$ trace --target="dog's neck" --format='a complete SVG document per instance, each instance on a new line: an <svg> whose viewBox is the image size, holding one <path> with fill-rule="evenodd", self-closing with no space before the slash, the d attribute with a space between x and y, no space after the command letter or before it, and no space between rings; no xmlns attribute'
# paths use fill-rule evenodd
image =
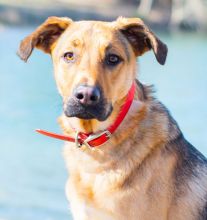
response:
<svg viewBox="0 0 207 220"><path fill-rule="evenodd" d="M144 120L151 114L153 114L150 109L150 103L154 102L150 97L150 88L144 87L140 84L141 85L137 84L137 88L134 100L125 118L114 134L111 136L110 140L103 145L93 150L84 146L82 148L78 148L74 147L69 142L66 146L64 153L66 160L67 165L70 173L75 172L79 169L81 173L88 172L92 173L100 172L107 169L114 169L112 170L120 169L120 167L124 166L128 167L126 172L130 172L131 168L130 167L128 161L125 156L130 155L131 161L137 161L136 167L146 158L151 150L162 143L165 139L162 134L167 135L167 129L163 123L163 126L153 121L147 122ZM64 120L64 116L61 120L61 124L63 128L67 134L74 135L74 132L70 125L68 125L69 129L67 132L67 122L70 123L70 122ZM138 138L143 141L140 143L138 143L134 140ZM151 131L151 127L155 128L153 134ZM74 161L74 163L70 163L70 161ZM126 143L125 140L129 140ZM152 145L149 143L153 143ZM80 158L76 159L73 158ZM81 164L80 162L81 157Z"/></svg>
<svg viewBox="0 0 207 220"><path fill-rule="evenodd" d="M129 110L127 115L121 124L116 131L112 136L108 142L103 145L92 150L84 145L82 148L77 148L72 145L68 142L64 150L64 154L68 168L71 174L74 170L74 172L83 172L83 173L87 172L91 173L95 172L100 172L104 170L112 168L116 170L120 164L119 160L124 160L124 153L128 154L131 148L129 144L123 144L130 134L134 136L133 132L137 127L139 123L145 118L146 112L146 107L145 103L138 100L134 100ZM74 135L73 129L71 129L70 135ZM73 159L75 158L81 158L81 163L78 162L79 159ZM64 120L62 117L61 121L64 122ZM133 150L135 154L136 149L133 149ZM72 160L75 163L71 163Z"/></svg>

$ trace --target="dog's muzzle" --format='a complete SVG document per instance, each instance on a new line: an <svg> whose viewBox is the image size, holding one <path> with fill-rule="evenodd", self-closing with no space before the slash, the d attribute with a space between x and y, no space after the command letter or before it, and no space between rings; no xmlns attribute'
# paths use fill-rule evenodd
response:
<svg viewBox="0 0 207 220"><path fill-rule="evenodd" d="M64 105L64 112L67 117L77 117L83 119L96 119L100 121L102 121L106 120L111 113L112 111L112 105L106 102L99 87L96 86L92 87L93 86L80 85L74 90L73 94Z"/></svg>

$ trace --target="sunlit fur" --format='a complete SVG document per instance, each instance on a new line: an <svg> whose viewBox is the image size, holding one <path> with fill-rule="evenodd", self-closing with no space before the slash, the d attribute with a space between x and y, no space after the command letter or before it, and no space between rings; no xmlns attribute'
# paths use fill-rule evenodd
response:
<svg viewBox="0 0 207 220"><path fill-rule="evenodd" d="M185 140L177 124L162 104L153 97L151 87L143 85L137 80L135 97L131 107L126 117L118 129L107 143L93 150L84 146L77 148L74 143L66 143L64 150L64 156L70 177L66 185L66 193L70 203L71 210L75 220L202 220L207 220L207 163L205 158ZM144 24L140 19L132 19L120 18L116 21L112 22L84 21L74 22L69 19L58 19L53 17L48 20L35 32L21 43L19 55L22 59L27 60L33 48L31 43L40 42L37 47L48 53L48 45L42 42L50 37L50 51L53 60L55 79L64 104L72 94L74 88L79 84L83 83L89 85L99 84L108 102L113 104L113 112L105 121L101 122L96 120L85 120L77 118L68 118L64 114L59 118L59 122L65 134L75 136L75 131L94 132L105 129L114 122L137 72L136 65L136 57L151 49L142 37L149 37L152 48L159 63L164 64L167 48ZM110 52L120 55L124 61L112 69L102 64L106 53L106 47ZM56 36L44 36L42 41L37 41L40 32L44 35L44 30L56 25ZM67 51L73 51L76 59L70 63L66 63L61 57ZM64 22L65 29L59 23ZM47 26L48 22L53 25ZM138 37L139 41L135 42Z"/></svg>

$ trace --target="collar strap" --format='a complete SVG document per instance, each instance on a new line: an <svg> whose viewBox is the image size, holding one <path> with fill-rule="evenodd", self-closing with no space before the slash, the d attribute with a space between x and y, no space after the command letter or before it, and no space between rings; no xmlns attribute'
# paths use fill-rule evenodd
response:
<svg viewBox="0 0 207 220"><path fill-rule="evenodd" d="M57 134L43 130L39 129L36 130L38 133L51 137L62 140L76 143L77 148L78 147L82 147L80 146L85 145L89 147L97 147L103 144L110 139L111 136L116 130L124 119L132 103L134 98L135 90L136 86L134 81L127 95L127 97L124 104L121 108L119 114L116 119L114 123L105 130L100 132L87 134L82 132L76 132L76 134L75 138L69 136Z"/></svg>

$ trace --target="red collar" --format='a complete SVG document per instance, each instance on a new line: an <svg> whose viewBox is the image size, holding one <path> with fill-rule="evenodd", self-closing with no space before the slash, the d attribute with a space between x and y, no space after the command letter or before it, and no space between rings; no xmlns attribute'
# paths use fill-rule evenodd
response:
<svg viewBox="0 0 207 220"><path fill-rule="evenodd" d="M57 134L50 132L44 130L38 129L36 131L44 135L62 140L63 140L76 143L77 147L81 147L83 144L89 147L97 147L103 144L110 139L111 135L113 134L124 119L131 105L134 98L135 90L135 83L134 81L128 93L126 100L124 104L121 108L120 112L116 119L114 123L104 131L99 132L92 134L88 134L81 132L77 132L75 138L69 136Z"/></svg>

